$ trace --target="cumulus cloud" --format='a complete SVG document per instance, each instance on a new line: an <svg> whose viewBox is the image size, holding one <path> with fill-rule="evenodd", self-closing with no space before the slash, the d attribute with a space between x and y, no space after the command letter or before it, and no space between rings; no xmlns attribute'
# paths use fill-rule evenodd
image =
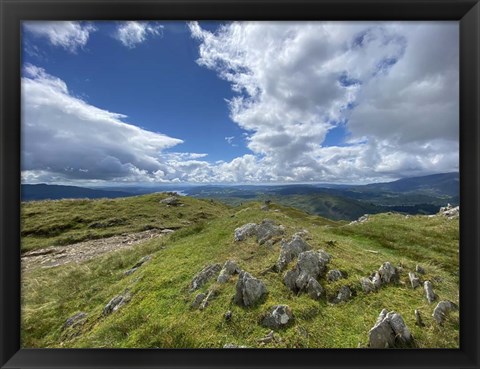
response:
<svg viewBox="0 0 480 369"><path fill-rule="evenodd" d="M97 108L72 95L64 81L48 74L43 69L28 64L24 69L22 81L22 166L24 178L39 181L46 179L80 180L143 181L155 177L154 173L169 172L168 166L163 160L162 151L184 142L179 139L141 129L136 126L124 122L127 116ZM192 154L191 158L198 157Z"/></svg>
<svg viewBox="0 0 480 369"><path fill-rule="evenodd" d="M163 25L155 23L134 21L127 21L125 22L121 22L117 27L115 34L115 38L119 40L123 45L129 48L135 48L139 44L145 42L148 36L157 36L162 34Z"/></svg>
<svg viewBox="0 0 480 369"><path fill-rule="evenodd" d="M63 21L26 21L22 23L26 31L31 33L38 37L46 38L52 45L63 48L75 54L79 48L83 48L87 44L90 34L96 31L96 28L91 24L87 22Z"/></svg>
<svg viewBox="0 0 480 369"><path fill-rule="evenodd" d="M196 21L189 24L191 35L199 42L199 56L197 63L216 72L219 77L229 82L236 95L229 103L231 119L248 132L247 145L253 154L222 165L226 171L237 170L247 180L258 178L252 171L264 172L263 180L296 181L362 181L458 170L458 24L453 22L387 22L235 22L222 25L216 32L204 31ZM348 130L347 147L325 147L324 142L329 131L340 124ZM256 169L245 170L247 164Z"/></svg>

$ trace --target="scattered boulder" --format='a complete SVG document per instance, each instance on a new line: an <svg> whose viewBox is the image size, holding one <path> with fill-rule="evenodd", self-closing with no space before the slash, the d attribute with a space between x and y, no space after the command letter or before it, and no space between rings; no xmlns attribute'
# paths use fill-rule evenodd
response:
<svg viewBox="0 0 480 369"><path fill-rule="evenodd" d="M130 294L126 293L127 294L116 296L110 300L103 310L103 315L105 316L110 314L116 311L124 305L129 302L131 297Z"/></svg>
<svg viewBox="0 0 480 369"><path fill-rule="evenodd" d="M337 304L348 301L349 300L353 297L353 293L349 286L342 286L339 290L336 297L332 300L332 303Z"/></svg>
<svg viewBox="0 0 480 369"><path fill-rule="evenodd" d="M388 313L386 309L383 309L380 314L373 328L369 332L369 348L391 348L399 346L403 346L409 344L413 341L413 338L401 315L393 311Z"/></svg>
<svg viewBox="0 0 480 369"><path fill-rule="evenodd" d="M411 272L408 273L408 274L411 285L413 289L414 289L420 286L420 281L418 277L416 277L415 273Z"/></svg>
<svg viewBox="0 0 480 369"><path fill-rule="evenodd" d="M416 320L416 322L415 324L420 327L424 327L425 325L421 316L420 311L416 309L414 312Z"/></svg>
<svg viewBox="0 0 480 369"><path fill-rule="evenodd" d="M237 274L239 273L241 269L238 266L236 262L232 260L227 260L229 261L226 261L222 268L218 277L217 280L218 283L226 283L232 275Z"/></svg>
<svg viewBox="0 0 480 369"><path fill-rule="evenodd" d="M311 250L311 246L306 242L303 239L299 233L296 233L289 242L282 241L279 259L276 264L276 267L278 271L284 270L288 264L302 252L306 251Z"/></svg>
<svg viewBox="0 0 480 369"><path fill-rule="evenodd" d="M309 278L306 288L307 295L308 294L312 299L317 300L321 299L325 294L325 290L323 288L317 280L311 277Z"/></svg>
<svg viewBox="0 0 480 369"><path fill-rule="evenodd" d="M234 240L238 242L238 241L242 241L249 237L250 237L256 234L257 224L253 223L249 223L235 229L234 234Z"/></svg>
<svg viewBox="0 0 480 369"><path fill-rule="evenodd" d="M436 300L436 294L434 293L432 283L429 281L425 281L424 284L424 289L428 302L431 303Z"/></svg>
<svg viewBox="0 0 480 369"><path fill-rule="evenodd" d="M448 313L453 310L458 310L458 306L454 303L450 301L446 300L443 300L438 303L433 312L432 316L439 325L442 325Z"/></svg>
<svg viewBox="0 0 480 369"><path fill-rule="evenodd" d="M160 201L160 203L165 204L168 206L176 206L180 205L180 201L179 201L178 197L174 196L170 196Z"/></svg>
<svg viewBox="0 0 480 369"><path fill-rule="evenodd" d="M457 206L455 207L448 203L447 206L443 207L440 208L438 215L444 216L448 218L449 219L458 218L460 214L459 206Z"/></svg>
<svg viewBox="0 0 480 369"><path fill-rule="evenodd" d="M327 274L327 280L332 281L336 281L344 277L343 273L340 270L336 269L332 269L334 270L330 270Z"/></svg>
<svg viewBox="0 0 480 369"><path fill-rule="evenodd" d="M360 282L362 289L365 293L369 293L375 291L376 289L376 288L372 280L368 278L364 277L363 276L360 280Z"/></svg>
<svg viewBox="0 0 480 369"><path fill-rule="evenodd" d="M70 327L74 327L85 322L87 317L87 313L83 312L79 312L66 320L63 326L63 329Z"/></svg>
<svg viewBox="0 0 480 369"><path fill-rule="evenodd" d="M206 295L205 293L200 293L196 295L192 303L191 302L191 306L194 310L195 309L199 308L203 300L205 299Z"/></svg>
<svg viewBox="0 0 480 369"><path fill-rule="evenodd" d="M349 223L349 225L352 225L366 222L369 218L369 214L364 214L364 215L360 217L356 220Z"/></svg>
<svg viewBox="0 0 480 369"><path fill-rule="evenodd" d="M372 276L372 282L375 288L375 289L379 289L381 287L381 283L382 283L381 277L378 271L376 271Z"/></svg>
<svg viewBox="0 0 480 369"><path fill-rule="evenodd" d="M416 273L422 274L422 275L426 273L424 268L421 266L417 264L415 270Z"/></svg>
<svg viewBox="0 0 480 369"><path fill-rule="evenodd" d="M215 263L217 264L211 264L205 267L198 273L194 276L190 285L190 292L192 292L198 289L204 285L212 278L218 273L219 273L222 268L221 264Z"/></svg>
<svg viewBox="0 0 480 369"><path fill-rule="evenodd" d="M241 271L237 282L236 289L236 293L234 297L234 302L239 305L248 306L253 305L262 299L267 293L267 289L264 283L247 272Z"/></svg>
<svg viewBox="0 0 480 369"><path fill-rule="evenodd" d="M310 278L317 279L325 273L326 265L330 261L330 257L324 250L317 251L309 250L299 254L297 263L294 268L286 273L284 277L284 282L288 288L297 293L303 290L305 290Z"/></svg>
<svg viewBox="0 0 480 369"><path fill-rule="evenodd" d="M261 321L261 325L268 328L276 330L282 328L286 326L293 321L293 314L290 308L286 305L276 305L269 309L269 311L264 316Z"/></svg>
<svg viewBox="0 0 480 369"><path fill-rule="evenodd" d="M398 282L399 278L398 272L396 267L392 266L390 262L386 262L382 264L383 265L379 268L378 272L381 278L382 283L394 283Z"/></svg>
<svg viewBox="0 0 480 369"><path fill-rule="evenodd" d="M285 227L276 225L275 222L269 219L264 219L256 228L256 232L257 242L261 245L274 237L277 237L283 235L285 231Z"/></svg>

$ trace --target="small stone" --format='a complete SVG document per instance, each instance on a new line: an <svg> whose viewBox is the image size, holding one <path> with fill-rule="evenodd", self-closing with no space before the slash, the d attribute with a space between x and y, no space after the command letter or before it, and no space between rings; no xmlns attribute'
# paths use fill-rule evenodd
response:
<svg viewBox="0 0 480 369"><path fill-rule="evenodd" d="M205 293L200 293L196 295L192 303L191 302L191 307L195 309L197 309L201 304L204 299L205 299L206 295Z"/></svg>
<svg viewBox="0 0 480 369"><path fill-rule="evenodd" d="M416 325L420 327L424 327L425 325L421 316L420 311L416 309L414 312L416 320Z"/></svg>
<svg viewBox="0 0 480 369"><path fill-rule="evenodd" d="M263 344L271 343L272 341L277 342L279 342L278 341L273 330L271 330L266 336L257 340L258 343Z"/></svg>
<svg viewBox="0 0 480 369"><path fill-rule="evenodd" d="M151 256L149 255L147 255L143 257L131 268L134 269L132 268L137 268L141 266L145 263L151 259Z"/></svg>
<svg viewBox="0 0 480 369"><path fill-rule="evenodd" d="M374 273L372 277L372 282L376 290L377 290L381 287L382 281L381 277L378 271Z"/></svg>
<svg viewBox="0 0 480 369"><path fill-rule="evenodd" d="M208 291L206 296L201 303L199 307L199 310L203 310L209 305L210 301L214 299L216 297L217 293L215 290L211 290L209 291Z"/></svg>
<svg viewBox="0 0 480 369"><path fill-rule="evenodd" d="M417 264L415 270L417 273L422 274L422 275L426 273L423 267Z"/></svg>
<svg viewBox="0 0 480 369"><path fill-rule="evenodd" d="M332 269L334 270L330 270L327 274L327 279L330 281L336 281L339 279L343 278L343 274L340 270L336 269Z"/></svg>
<svg viewBox="0 0 480 369"><path fill-rule="evenodd" d="M383 283L394 283L398 282L398 273L396 268L389 263L391 262L384 262L378 271L379 274Z"/></svg>
<svg viewBox="0 0 480 369"><path fill-rule="evenodd" d="M231 321L232 317L232 313L230 310L228 311L224 314L224 317L227 322L230 321Z"/></svg>
<svg viewBox="0 0 480 369"><path fill-rule="evenodd" d="M413 338L401 315L393 311L388 313L386 309L383 309L378 317L374 326L369 332L369 348L390 348L407 345L413 341Z"/></svg>
<svg viewBox="0 0 480 369"><path fill-rule="evenodd" d="M190 285L190 292L192 292L198 289L204 285L212 278L222 269L221 265L217 263L218 264L211 264L205 267L198 273L194 276Z"/></svg>
<svg viewBox="0 0 480 369"><path fill-rule="evenodd" d="M248 306L253 305L261 300L267 293L267 289L264 283L247 272L241 270L236 286L236 293L234 298L234 302L239 305Z"/></svg>
<svg viewBox="0 0 480 369"><path fill-rule="evenodd" d="M431 303L436 300L436 294L434 293L432 283L429 281L425 281L424 284L424 289L426 296L428 302Z"/></svg>
<svg viewBox="0 0 480 369"><path fill-rule="evenodd" d="M75 326L79 324L84 323L87 317L87 313L83 312L79 312L66 320L64 324L63 329L64 329L71 326Z"/></svg>
<svg viewBox="0 0 480 369"><path fill-rule="evenodd" d="M217 282L222 284L227 282L232 275L237 274L239 273L241 269L238 266L236 262L232 260L227 260L229 261L226 261L217 279Z"/></svg>
<svg viewBox="0 0 480 369"><path fill-rule="evenodd" d="M103 311L103 315L108 315L116 311L125 304L130 301L130 296L128 293L124 295L120 295L116 296L110 300L108 304L104 307Z"/></svg>
<svg viewBox="0 0 480 369"><path fill-rule="evenodd" d="M374 283L369 278L363 277L360 280L360 282L362 289L365 293L369 293L375 291L376 289Z"/></svg>
<svg viewBox="0 0 480 369"><path fill-rule="evenodd" d="M413 272L409 272L408 274L411 285L413 289L418 288L416 287L420 286L420 281L418 277L416 277L416 276Z"/></svg>
<svg viewBox="0 0 480 369"><path fill-rule="evenodd" d="M257 227L257 224L253 223L249 223L247 224L246 224L241 227L235 229L234 234L234 239L236 242L240 241L244 241L245 239L254 235L255 235Z"/></svg>
<svg viewBox="0 0 480 369"><path fill-rule="evenodd" d="M124 272L124 275L127 276L133 274L138 268L139 267L136 267L132 268Z"/></svg>
<svg viewBox="0 0 480 369"><path fill-rule="evenodd" d="M444 300L439 302L433 312L432 316L436 321L439 325L442 325L448 313L453 310L458 310L458 306L452 302L447 300Z"/></svg>
<svg viewBox="0 0 480 369"><path fill-rule="evenodd" d="M293 314L290 308L286 305L276 305L269 309L268 313L263 317L261 321L261 325L267 327L271 329L279 329L288 325L293 319Z"/></svg>
<svg viewBox="0 0 480 369"><path fill-rule="evenodd" d="M310 278L307 284L306 289L307 294L313 299L315 300L319 300L325 294L325 290L323 288L317 280L313 278Z"/></svg>
<svg viewBox="0 0 480 369"><path fill-rule="evenodd" d="M337 303L345 302L352 298L353 294L349 286L342 286L339 290L337 294L337 295L333 301L334 304L339 304Z"/></svg>

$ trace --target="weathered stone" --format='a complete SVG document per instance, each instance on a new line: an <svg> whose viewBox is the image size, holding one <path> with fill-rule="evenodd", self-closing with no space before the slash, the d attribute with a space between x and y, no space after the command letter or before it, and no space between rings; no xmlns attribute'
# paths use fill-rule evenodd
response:
<svg viewBox="0 0 480 369"><path fill-rule="evenodd" d="M286 305L276 305L269 309L266 315L261 319L261 325L267 327L271 329L279 329L288 325L293 319L293 314L290 308Z"/></svg>
<svg viewBox="0 0 480 369"><path fill-rule="evenodd" d="M360 217L356 220L349 223L349 225L352 225L367 222L369 218L369 214L364 214L364 215Z"/></svg>
<svg viewBox="0 0 480 369"><path fill-rule="evenodd" d="M168 197L160 201L160 203L165 204L169 206L178 206L180 203L179 199L175 196L170 196L172 197Z"/></svg>
<svg viewBox="0 0 480 369"><path fill-rule="evenodd" d="M381 278L382 283L394 283L398 282L399 276L396 268L389 263L391 262L386 262L382 264L383 265L379 268L378 272Z"/></svg>
<svg viewBox="0 0 480 369"><path fill-rule="evenodd" d="M108 304L104 307L103 311L103 315L108 315L116 311L124 305L130 301L131 296L127 293L124 295L120 295L116 296L110 300Z"/></svg>
<svg viewBox="0 0 480 369"><path fill-rule="evenodd" d="M441 215L445 216L449 219L451 219L459 217L460 213L459 205L455 207L448 203L446 207L441 207L438 214Z"/></svg>
<svg viewBox="0 0 480 369"><path fill-rule="evenodd" d="M311 246L306 242L302 238L299 234L295 234L292 238L290 242L282 241L279 259L276 264L277 271L283 271L287 265L302 252L310 250Z"/></svg>
<svg viewBox="0 0 480 369"><path fill-rule="evenodd" d="M235 261L231 260L227 260L229 261L226 261L217 279L217 282L222 284L227 282L232 275L240 273L240 269Z"/></svg>
<svg viewBox="0 0 480 369"><path fill-rule="evenodd" d="M362 289L365 293L369 293L375 291L376 289L374 284L371 279L364 277L363 276L360 280L360 282Z"/></svg>
<svg viewBox="0 0 480 369"><path fill-rule="evenodd" d="M421 275L425 274L425 271L423 267L417 264L415 269L416 273L423 274Z"/></svg>
<svg viewBox="0 0 480 369"><path fill-rule="evenodd" d="M87 313L83 312L79 312L66 320L63 326L64 329L71 326L73 327L78 325L84 323L87 317Z"/></svg>
<svg viewBox="0 0 480 369"><path fill-rule="evenodd" d="M425 325L422 318L419 310L415 309L414 314L415 314L416 322L415 324L420 327L426 326Z"/></svg>
<svg viewBox="0 0 480 369"><path fill-rule="evenodd" d="M237 241L243 241L247 238L252 236L256 234L257 224L253 223L249 223L235 229L234 234L234 240Z"/></svg>
<svg viewBox="0 0 480 369"><path fill-rule="evenodd" d="M217 293L215 290L211 290L207 292L207 294L201 303L199 307L200 310L204 310L217 295Z"/></svg>
<svg viewBox="0 0 480 369"><path fill-rule="evenodd" d="M447 300L443 300L438 303L433 312L432 316L438 324L442 325L448 313L453 310L458 310L458 306L452 302Z"/></svg>
<svg viewBox="0 0 480 369"><path fill-rule="evenodd" d="M322 297L325 293L325 291L319 282L315 279L310 277L306 286L306 291L307 293L312 299L317 300L321 299Z"/></svg>
<svg viewBox="0 0 480 369"><path fill-rule="evenodd" d="M136 267L132 268L124 272L124 275L127 276L133 274L138 268L139 267Z"/></svg>
<svg viewBox="0 0 480 369"><path fill-rule="evenodd" d="M326 265L330 259L330 256L322 250L318 251L309 250L299 254L297 263L294 268L286 273L284 277L284 282L286 286L296 293L305 290L310 279L316 279L323 275L326 269Z"/></svg>
<svg viewBox="0 0 480 369"><path fill-rule="evenodd" d="M343 274L340 270L336 269L332 269L334 270L330 270L327 274L327 280L332 281L336 281L339 279L343 278Z"/></svg>
<svg viewBox="0 0 480 369"><path fill-rule="evenodd" d="M256 228L256 232L257 242L261 245L274 237L277 237L283 235L285 230L283 226L278 226L273 221L269 219L264 219Z"/></svg>
<svg viewBox="0 0 480 369"><path fill-rule="evenodd" d="M237 282L236 289L236 293L234 298L234 302L240 305L249 306L253 305L262 299L267 293L267 289L264 283L247 272L241 271Z"/></svg>
<svg viewBox="0 0 480 369"><path fill-rule="evenodd" d="M431 303L436 300L436 294L434 293L432 283L429 281L425 281L424 284L424 289L426 296L428 302Z"/></svg>
<svg viewBox="0 0 480 369"><path fill-rule="evenodd" d="M413 272L409 272L408 274L411 285L413 289L418 288L416 287L420 286L420 281L418 277L416 277L416 276Z"/></svg>
<svg viewBox="0 0 480 369"><path fill-rule="evenodd" d="M204 299L205 299L206 295L205 293L200 293L196 295L192 303L191 302L191 307L195 309L197 309L201 304Z"/></svg>
<svg viewBox="0 0 480 369"><path fill-rule="evenodd" d="M353 294L349 286L342 286L339 290L337 294L337 295L332 302L335 304L345 302L352 298Z"/></svg>
<svg viewBox="0 0 480 369"><path fill-rule="evenodd" d="M374 327L369 332L369 348L386 348L406 345L412 342L413 338L401 315L393 311L388 313L386 309L383 309L376 321Z"/></svg>
<svg viewBox="0 0 480 369"><path fill-rule="evenodd" d="M381 287L382 281L381 277L378 271L377 271L373 274L372 278L372 282L376 290L377 290Z"/></svg>
<svg viewBox="0 0 480 369"><path fill-rule="evenodd" d="M221 264L215 263L217 264L211 264L205 267L198 273L194 276L190 285L190 292L192 292L198 289L204 285L218 273L219 273L222 268Z"/></svg>

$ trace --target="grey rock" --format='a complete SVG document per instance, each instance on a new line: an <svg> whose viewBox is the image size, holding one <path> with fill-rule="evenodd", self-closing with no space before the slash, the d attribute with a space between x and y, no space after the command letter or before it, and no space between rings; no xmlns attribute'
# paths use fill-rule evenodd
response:
<svg viewBox="0 0 480 369"><path fill-rule="evenodd" d="M224 315L225 320L227 321L231 321L232 317L232 313L229 309L229 311L227 311Z"/></svg>
<svg viewBox="0 0 480 369"><path fill-rule="evenodd" d="M284 281L285 285L294 292L297 293L306 289L310 279L314 279L315 280L320 277L325 273L327 263L330 259L330 256L322 250L318 251L309 250L299 254L297 263L293 269L284 274Z"/></svg>
<svg viewBox="0 0 480 369"><path fill-rule="evenodd" d="M327 280L332 281L336 281L342 278L343 278L343 274L340 270L336 269L332 269L334 270L330 270L327 274Z"/></svg>
<svg viewBox="0 0 480 369"><path fill-rule="evenodd" d="M232 260L227 260L229 261L226 261L222 268L218 277L217 280L218 283L226 283L232 275L237 274L239 273L241 269L239 267L236 262Z"/></svg>
<svg viewBox="0 0 480 369"><path fill-rule="evenodd" d="M223 347L223 348L228 349L233 349L238 348L242 349L245 348L249 348L246 346L241 345L239 346L240 345L229 343L231 344L225 344Z"/></svg>
<svg viewBox="0 0 480 369"><path fill-rule="evenodd" d="M234 240L238 242L239 241L243 241L247 238L252 236L256 234L257 224L253 223L249 223L235 229L234 234Z"/></svg>
<svg viewBox="0 0 480 369"><path fill-rule="evenodd" d="M432 316L439 325L442 325L448 313L453 310L458 310L458 306L454 303L450 301L446 300L443 300L438 303L433 312Z"/></svg>
<svg viewBox="0 0 480 369"><path fill-rule="evenodd" d="M321 299L325 294L325 290L323 288L317 280L313 278L310 278L307 283L306 290L307 293L312 299L317 300Z"/></svg>
<svg viewBox="0 0 480 369"><path fill-rule="evenodd" d="M66 320L63 326L64 329L71 326L73 327L78 325L84 323L87 317L87 313L83 312L79 312Z"/></svg>
<svg viewBox="0 0 480 369"><path fill-rule="evenodd" d="M441 207L438 214L446 217L449 219L451 219L459 217L460 213L459 205L455 207L448 203L446 207Z"/></svg>
<svg viewBox="0 0 480 369"><path fill-rule="evenodd" d="M382 283L382 280L379 272L378 271L374 273L371 280L376 290L377 290L381 287Z"/></svg>
<svg viewBox="0 0 480 369"><path fill-rule="evenodd" d="M219 273L222 268L221 264L215 263L217 264L211 264L205 267L198 273L194 276L190 285L190 292L192 292L198 289L204 285L218 273Z"/></svg>
<svg viewBox="0 0 480 369"><path fill-rule="evenodd" d="M104 308L103 311L103 315L108 315L116 311L124 305L130 301L131 296L128 293L124 295L119 295L112 298Z"/></svg>
<svg viewBox="0 0 480 369"><path fill-rule="evenodd" d="M299 234L295 234L289 242L282 241L279 259L276 264L276 267L278 271L284 270L288 264L302 252L306 251L311 250L311 246L306 242L302 238Z"/></svg>
<svg viewBox="0 0 480 369"><path fill-rule="evenodd" d="M211 290L207 292L207 294L199 306L199 310L204 310L217 295L217 293L215 290Z"/></svg>
<svg viewBox="0 0 480 369"><path fill-rule="evenodd" d="M279 329L286 326L293 321L293 314L290 308L286 305L276 305L269 309L266 315L262 318L261 323L262 326L267 327L274 330Z"/></svg>
<svg viewBox="0 0 480 369"><path fill-rule="evenodd" d="M416 322L415 324L420 327L426 326L425 325L422 318L419 310L415 309L414 312L416 320Z"/></svg>
<svg viewBox="0 0 480 369"><path fill-rule="evenodd" d="M383 265L379 268L378 272L381 278L382 283L397 283L399 278L397 269L393 266L392 266L390 262L386 262L382 264Z"/></svg>
<svg viewBox="0 0 480 369"><path fill-rule="evenodd" d="M388 313L386 309L383 309L376 321L374 327L369 332L369 348L392 348L401 345L405 345L412 342L413 338L401 315L393 311Z"/></svg>
<svg viewBox="0 0 480 369"><path fill-rule="evenodd" d="M199 308L203 300L205 299L206 295L205 293L200 293L196 295L192 303L191 302L191 307L195 309Z"/></svg>
<svg viewBox="0 0 480 369"><path fill-rule="evenodd" d="M408 274L411 285L413 289L414 289L420 286L420 281L418 277L416 277L415 273L411 272L408 273Z"/></svg>
<svg viewBox="0 0 480 369"><path fill-rule="evenodd" d="M168 197L160 201L160 203L165 204L169 206L178 206L180 203L179 199L175 196L170 196L172 197Z"/></svg>
<svg viewBox="0 0 480 369"><path fill-rule="evenodd" d="M431 303L436 300L436 294L434 293L432 283L429 281L425 281L424 284L424 289L426 297L428 302Z"/></svg>
<svg viewBox="0 0 480 369"><path fill-rule="evenodd" d="M253 305L262 299L267 293L267 289L264 283L247 272L241 270L236 286L236 293L234 298L234 302L239 305L248 306Z"/></svg>
<svg viewBox="0 0 480 369"><path fill-rule="evenodd" d="M137 268L141 266L145 263L151 259L151 256L149 255L147 255L143 257L131 268Z"/></svg>
<svg viewBox="0 0 480 369"><path fill-rule="evenodd" d="M127 276L133 274L138 268L139 267L136 267L132 268L124 272L124 275Z"/></svg>
<svg viewBox="0 0 480 369"><path fill-rule="evenodd" d="M364 277L363 276L360 280L360 282L362 289L365 293L369 293L375 291L376 289L374 284L371 279Z"/></svg>
<svg viewBox="0 0 480 369"><path fill-rule="evenodd" d="M349 286L342 286L339 290L337 294L337 295L332 302L335 304L336 304L348 301L349 300L352 298L353 294Z"/></svg>
<svg viewBox="0 0 480 369"><path fill-rule="evenodd" d="M421 266L417 264L415 269L416 273L422 274L422 275L426 273L424 268Z"/></svg>
<svg viewBox="0 0 480 369"><path fill-rule="evenodd" d="M261 245L272 238L277 237L283 235L285 231L284 227L280 225L280 226L276 225L273 221L269 219L264 219L256 228L256 232L257 242Z"/></svg>

